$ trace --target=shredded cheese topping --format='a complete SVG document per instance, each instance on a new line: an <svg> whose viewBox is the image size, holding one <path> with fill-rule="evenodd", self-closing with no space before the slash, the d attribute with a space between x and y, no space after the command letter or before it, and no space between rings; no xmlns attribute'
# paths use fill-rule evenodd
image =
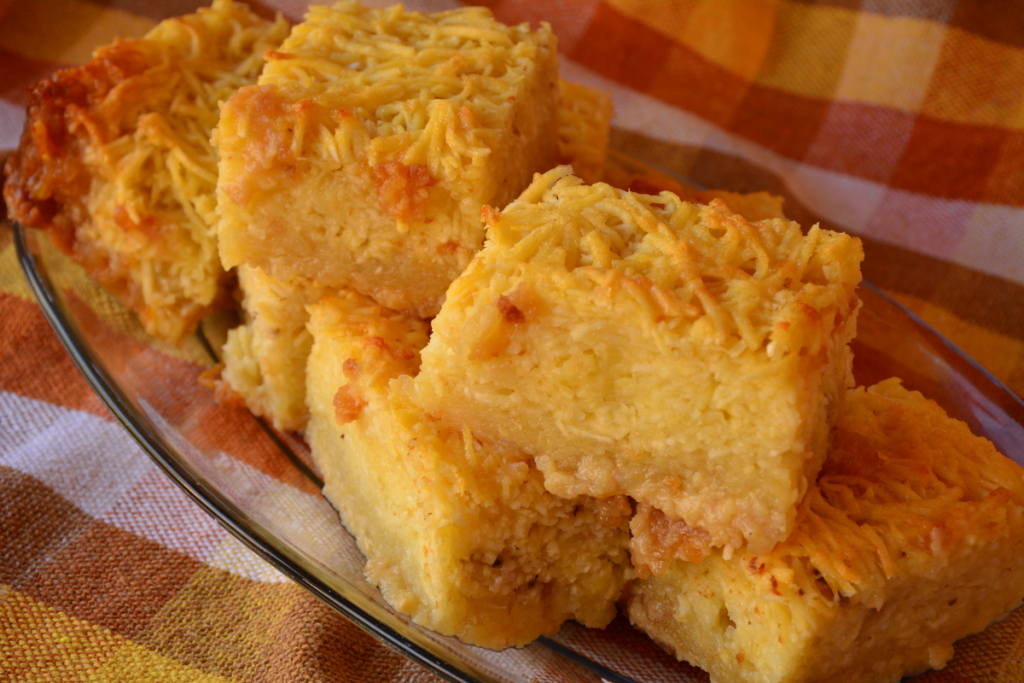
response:
<svg viewBox="0 0 1024 683"><path fill-rule="evenodd" d="M1005 532L1008 516L1024 505L1024 477L1018 464L998 454L990 442L972 434L965 423L949 418L936 403L902 387L898 379L890 379L868 389L851 390L836 426L834 445L817 482L800 505L795 533L761 561L773 567L786 565L804 574L801 582L818 582L825 595L848 597L858 593L869 601L897 572L900 564L917 562L914 558L942 557Z"/></svg>
<svg viewBox="0 0 1024 683"><path fill-rule="evenodd" d="M348 0L329 7L311 6L304 22L296 27L279 51L270 52L259 86L271 88L291 110L290 155L329 168L365 155L371 168L388 162L424 166L434 178L474 196L495 188L484 168L494 149L507 143L510 134L532 139L539 124L523 101L537 98L538 74L556 73L555 38L546 24L532 32L526 24L510 27L497 22L486 8L467 8L431 14L405 11L401 6L371 10ZM267 149L266 153L280 157L281 149ZM244 122L239 134L246 135Z"/></svg>
<svg viewBox="0 0 1024 683"><path fill-rule="evenodd" d="M260 19L243 6L228 0L215 0L210 9L200 9L196 14L164 21L147 34L137 47L147 52L154 64L134 82L125 85L126 90L146 90L146 98L131 103L143 109L136 128L96 151L96 160L111 177L120 181L118 196L133 220L152 212L152 206L169 212L180 204L194 239L203 245L204 252L215 246L217 155L209 137L219 118L219 105L240 88L256 81L264 63L262 52L282 42L288 25L280 16L273 24ZM146 178L143 169L164 170Z"/></svg>
<svg viewBox="0 0 1024 683"><path fill-rule="evenodd" d="M255 82L263 65L262 52L282 41L288 25L281 19L271 25L229 0L216 0L211 8L186 17L161 22L137 46L147 52L155 65L123 86L126 90L146 90L146 98L131 98L132 105L145 108L134 129L96 149L92 160L116 188L114 200L137 225L147 216L183 214L177 224L186 229L205 272L196 273L180 272L181 278L207 283L216 268L216 188L218 156L209 139L219 116L219 105L241 87ZM163 245L151 241L146 246L154 259ZM182 270L197 263L193 257L181 264Z"/></svg>
<svg viewBox="0 0 1024 683"><path fill-rule="evenodd" d="M694 334L725 344L732 335L748 349L756 349L769 342L769 357L803 349L805 344L826 343L821 334L795 338L809 329L819 332L833 328L821 315L849 315L857 306L854 288L860 279L861 246L855 238L813 227L805 236L796 223L777 218L751 223L717 199L707 206L688 203L668 191L651 196L621 191L602 183L587 186L564 165L536 178L531 186L501 213L484 211L493 259L506 264L528 263L571 274L575 287L607 297L623 291L647 311L652 324L669 320L689 321ZM788 318L799 314L814 324L790 325ZM816 354L817 346L806 350Z"/></svg>
<svg viewBox="0 0 1024 683"><path fill-rule="evenodd" d="M229 0L216 0L210 8L162 22L142 39L119 40L96 50L93 59L80 67L59 71L31 87L27 121L21 144L8 161L4 195L15 217L27 225L46 229L55 243L73 257L96 280L137 312L148 333L173 342L192 330L200 317L229 302L228 279L219 262L215 229L217 156L209 137L219 118L218 103L230 97L238 88L256 81L263 64L262 51L279 45L288 30L286 21L267 22Z"/></svg>
<svg viewBox="0 0 1024 683"><path fill-rule="evenodd" d="M217 253L216 212L217 153L209 139L219 117L219 105L241 87L255 82L263 65L262 53L283 41L289 25L281 18L269 23L229 0L215 0L212 7L187 16L163 21L140 40L119 41L98 51L93 62L81 71L83 79L113 56L116 60L140 65L106 92L93 92L94 108L79 113L88 137L81 156L93 178L85 203L88 213L77 228L78 252L102 252L108 280L130 282L129 305L136 308L149 333L173 341L187 333L218 299L226 299L225 276Z"/></svg>

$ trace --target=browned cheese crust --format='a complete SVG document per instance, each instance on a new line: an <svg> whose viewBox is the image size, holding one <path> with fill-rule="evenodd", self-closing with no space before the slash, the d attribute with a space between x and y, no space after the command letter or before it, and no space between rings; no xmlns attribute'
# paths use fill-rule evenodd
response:
<svg viewBox="0 0 1024 683"><path fill-rule="evenodd" d="M80 242L76 236L76 227L87 220L86 198L93 178L84 158L88 146L98 147L120 136L129 126L122 98L109 98L110 93L120 86L122 94L131 87L130 78L144 72L154 64L154 54L147 54L140 42L116 39L109 47L100 49L92 61L81 67L59 71L30 88L27 118L18 149L7 159L4 195L10 217L25 226L44 229L56 245L85 267L92 277L135 310L142 303L138 288L107 252L96 250L91 242ZM155 222L151 220L132 228L153 231Z"/></svg>
<svg viewBox="0 0 1024 683"><path fill-rule="evenodd" d="M18 150L7 160L4 195L12 218L27 227L41 228L93 278L138 314L148 333L169 341L178 341L206 314L231 304L232 277L220 266L215 233L217 155L209 140L219 114L218 104L243 85L254 82L263 65L263 50L279 45L287 30L286 21L267 22L231 0L216 0L211 7L160 23L142 39L117 40L95 52L93 59L81 67L59 71L30 89L27 119Z"/></svg>

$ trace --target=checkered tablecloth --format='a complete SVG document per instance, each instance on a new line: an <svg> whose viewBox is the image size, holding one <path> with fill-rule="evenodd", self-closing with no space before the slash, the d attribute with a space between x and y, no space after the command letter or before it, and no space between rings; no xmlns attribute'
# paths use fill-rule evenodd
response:
<svg viewBox="0 0 1024 683"><path fill-rule="evenodd" d="M865 275L923 317L1015 391L1024 396L1024 6L1017 2L834 0L497 0L487 3L504 22L549 21L559 36L563 76L611 91L616 109L613 145L710 186L745 191L766 189L785 196L787 213L806 226L814 222L860 235L866 244ZM188 500L137 447L88 388L39 311L17 266L9 226L0 227L0 680L325 681L427 680L435 677L370 638L256 557ZM194 10L196 0L0 0L0 150L15 147L24 119L27 86L55 69L87 60L92 49L117 37L140 35L162 18ZM948 669L915 680L971 683L1024 682L1024 613L963 642ZM306 3L298 0L266 0L261 7L299 19ZM448 0L406 2L409 10L453 7Z"/></svg>

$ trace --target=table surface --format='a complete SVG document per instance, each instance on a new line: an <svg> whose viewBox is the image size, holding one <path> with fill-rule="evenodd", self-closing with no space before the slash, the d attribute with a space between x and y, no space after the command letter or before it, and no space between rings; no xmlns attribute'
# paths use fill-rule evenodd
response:
<svg viewBox="0 0 1024 683"><path fill-rule="evenodd" d="M558 36L563 76L611 91L617 112L611 144L710 186L743 191L768 190L786 197L786 211L795 221L853 232L866 244L865 276L915 311L1017 393L1024 396L1024 12L1017 3L766 0L558 0L494 0L487 3L505 23L549 21ZM143 454L93 394L47 324L18 269L9 226L0 227L0 680L239 680L325 681L428 680L436 677L376 642L256 557L188 500ZM0 0L0 150L15 147L22 129L27 87L56 69L87 61L92 49L119 36L140 36L162 18L195 9L195 0ZM947 669L919 677L921 683L1024 681L1024 614L1020 612L961 645ZM261 5L298 20L306 4L300 0L270 0ZM457 5L446 0L406 2L407 9L444 9Z"/></svg>

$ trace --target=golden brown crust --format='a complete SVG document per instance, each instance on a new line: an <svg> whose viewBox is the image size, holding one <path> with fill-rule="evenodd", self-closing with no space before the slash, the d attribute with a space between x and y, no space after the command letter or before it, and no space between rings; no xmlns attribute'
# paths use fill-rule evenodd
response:
<svg viewBox="0 0 1024 683"><path fill-rule="evenodd" d="M134 310L142 310L142 296L138 286L123 267L91 241L79 239L78 229L88 217L87 198L93 177L84 159L87 148L101 145L123 134L124 122L120 98L109 96L114 90L150 67L154 56L147 53L141 40L119 40L99 51L92 61L79 68L61 70L30 88L28 112L19 147L7 160L4 196L11 219L29 227L39 228L47 232L54 244L86 269L92 278Z"/></svg>
<svg viewBox="0 0 1024 683"><path fill-rule="evenodd" d="M628 497L624 495L620 495L598 500L595 503L598 521L604 526L612 528L621 526L624 519L628 519L632 514L632 507Z"/></svg>
<svg viewBox="0 0 1024 683"><path fill-rule="evenodd" d="M640 579L645 579L652 575L659 576L665 575L674 559L699 563L711 552L711 536L706 530L692 527L680 519L672 519L653 506L643 503L637 503L637 512L630 523L631 538L629 544L632 563Z"/></svg>
<svg viewBox="0 0 1024 683"><path fill-rule="evenodd" d="M382 209L403 222L418 222L425 220L428 197L427 189L437 181L431 176L429 168L422 164L413 164L409 166L397 161L389 161L375 166L373 170L373 179L376 187L378 203Z"/></svg>
<svg viewBox="0 0 1024 683"><path fill-rule="evenodd" d="M216 151L210 146L210 132L218 117L218 102L258 77L263 49L280 44L288 25L283 19L267 23L232 0L214 0L212 7L159 23L143 39L119 40L97 50L87 65L58 72L30 89L27 118L19 149L8 159L4 194L13 220L47 231L54 243L137 314L149 334L174 342L191 331L200 318L230 303L230 279L220 264L215 236Z"/></svg>
<svg viewBox="0 0 1024 683"><path fill-rule="evenodd" d="M333 405L335 409L335 419L339 425L345 425L358 419L367 404L366 400L362 398L357 388L350 384L346 384L338 389L333 399Z"/></svg>
<svg viewBox="0 0 1024 683"><path fill-rule="evenodd" d="M27 116L19 147L7 160L4 196L11 218L26 226L40 228L49 232L55 244L68 253L76 254L75 227L84 214L84 201L92 178L82 158L86 145L101 145L122 133L121 113L117 108L119 99L107 97L114 89L151 66L153 55L147 53L139 40L119 40L99 51L92 61L81 67L59 71L30 88Z"/></svg>
<svg viewBox="0 0 1024 683"><path fill-rule="evenodd" d="M333 399L336 420L339 425L345 425L358 419L369 402L363 394L368 390L379 390L381 385L400 374L415 374L419 363L419 355L408 348L396 343L389 344L383 336L366 336L360 343L364 353L362 365L354 358L349 358L343 362L343 371L348 382L339 388ZM386 334L394 342L402 337L400 315L379 306L372 310L380 317L372 320L365 331L369 334Z"/></svg>

